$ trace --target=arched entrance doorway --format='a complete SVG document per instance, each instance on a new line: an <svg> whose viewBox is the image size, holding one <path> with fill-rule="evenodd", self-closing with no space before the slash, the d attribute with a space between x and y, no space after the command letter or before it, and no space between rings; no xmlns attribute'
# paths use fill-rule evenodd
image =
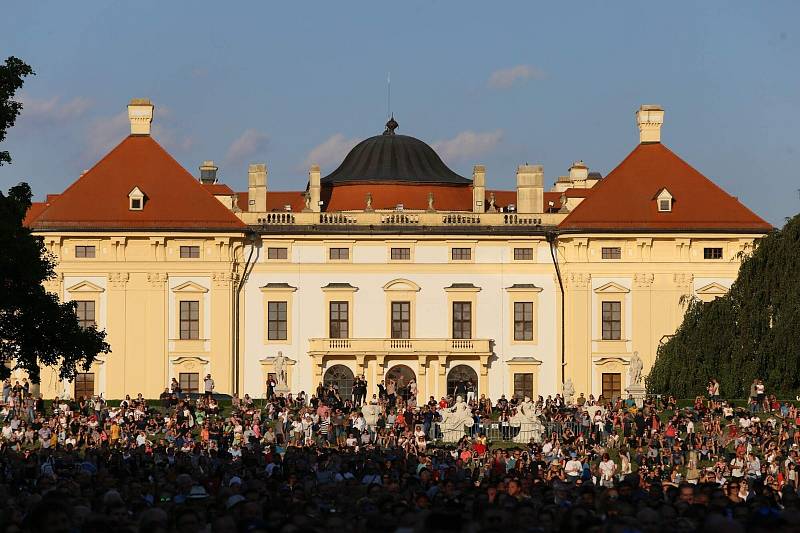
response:
<svg viewBox="0 0 800 533"><path fill-rule="evenodd" d="M467 393L471 391L474 397L478 389L478 376L476 372L471 366L462 364L454 367L450 370L447 376L447 393L452 396L455 396L457 391L461 395L467 400Z"/></svg>
<svg viewBox="0 0 800 533"><path fill-rule="evenodd" d="M414 372L410 367L401 364L393 366L386 374L385 383L387 387L387 390L391 390L390 386L390 382L394 382L395 394L400 397L407 399L408 397L408 384L413 378L416 382L416 376Z"/></svg>
<svg viewBox="0 0 800 533"><path fill-rule="evenodd" d="M340 398L344 401L350 399L352 395L352 390L354 378L354 374L347 366L338 364L329 368L325 373L323 379L323 383L326 387L332 384L337 386Z"/></svg>

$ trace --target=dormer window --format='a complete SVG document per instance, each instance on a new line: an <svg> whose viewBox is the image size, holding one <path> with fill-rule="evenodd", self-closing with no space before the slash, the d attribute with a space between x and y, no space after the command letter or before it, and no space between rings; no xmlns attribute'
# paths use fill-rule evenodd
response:
<svg viewBox="0 0 800 533"><path fill-rule="evenodd" d="M128 194L129 200L129 210L136 211L142 210L145 200L145 196L143 192L137 186Z"/></svg>
<svg viewBox="0 0 800 533"><path fill-rule="evenodd" d="M665 188L660 190L656 196L657 208L659 212L671 212L673 203L673 197L669 191Z"/></svg>

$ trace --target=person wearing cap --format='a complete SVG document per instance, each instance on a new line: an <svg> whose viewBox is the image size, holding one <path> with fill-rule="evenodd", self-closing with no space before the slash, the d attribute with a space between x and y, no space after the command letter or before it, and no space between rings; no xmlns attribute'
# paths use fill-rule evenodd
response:
<svg viewBox="0 0 800 533"><path fill-rule="evenodd" d="M568 459L565 465L565 472L567 476L568 481L574 484L579 478L583 470L583 466L582 462L578 459L576 451L571 451Z"/></svg>

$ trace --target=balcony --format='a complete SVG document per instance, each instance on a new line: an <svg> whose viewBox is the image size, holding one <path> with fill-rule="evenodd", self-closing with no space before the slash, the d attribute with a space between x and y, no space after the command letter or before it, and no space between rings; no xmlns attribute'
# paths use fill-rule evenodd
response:
<svg viewBox="0 0 800 533"><path fill-rule="evenodd" d="M555 213L525 214L517 213L485 213L402 211L383 211L365 212L333 212L329 213L295 212L243 213L238 214L245 223L260 226L266 230L271 227L304 226L324 227L328 228L362 226L377 228L408 227L517 227L530 229L543 226L554 226L561 222L567 215Z"/></svg>
<svg viewBox="0 0 800 533"><path fill-rule="evenodd" d="M485 355L491 353L491 339L438 339L426 338L404 339L378 338L354 338L350 339L330 338L315 338L309 340L309 352L313 354L331 355L335 354L394 355L439 355L462 354Z"/></svg>

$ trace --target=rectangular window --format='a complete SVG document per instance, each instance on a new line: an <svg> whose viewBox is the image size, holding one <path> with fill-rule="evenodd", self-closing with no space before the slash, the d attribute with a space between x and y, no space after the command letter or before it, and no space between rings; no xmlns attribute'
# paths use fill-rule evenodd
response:
<svg viewBox="0 0 800 533"><path fill-rule="evenodd" d="M87 328L96 325L95 306L95 301L76 301L77 306L76 309L76 314L78 318L79 325L84 328Z"/></svg>
<svg viewBox="0 0 800 533"><path fill-rule="evenodd" d="M514 260L521 261L529 261L533 260L533 248L514 248Z"/></svg>
<svg viewBox="0 0 800 533"><path fill-rule="evenodd" d="M87 399L94 396L94 373L88 372L90 373L78 373L75 375L74 386L74 398L78 399L82 398Z"/></svg>
<svg viewBox="0 0 800 533"><path fill-rule="evenodd" d="M180 246L180 258L185 259L195 259L200 257L200 246Z"/></svg>
<svg viewBox="0 0 800 533"><path fill-rule="evenodd" d="M75 258L95 258L96 254L95 245L87 246L82 245L78 246L75 246Z"/></svg>
<svg viewBox="0 0 800 533"><path fill-rule="evenodd" d="M411 256L410 248L396 248L392 247L390 252L390 256L392 260L410 260Z"/></svg>
<svg viewBox="0 0 800 533"><path fill-rule="evenodd" d="M188 373L179 373L179 385L183 393L195 393L199 392L199 373L193 372Z"/></svg>
<svg viewBox="0 0 800 533"><path fill-rule="evenodd" d="M288 257L288 249L284 247L268 247L267 252L267 258L271 260L286 260Z"/></svg>
<svg viewBox="0 0 800 533"><path fill-rule="evenodd" d="M287 340L288 330L288 322L287 315L288 303L285 301L270 301L268 304L268 340Z"/></svg>
<svg viewBox="0 0 800 533"><path fill-rule="evenodd" d="M471 325L472 321L471 314L471 302L453 302L452 329L452 338L457 339L471 339Z"/></svg>
<svg viewBox="0 0 800 533"><path fill-rule="evenodd" d="M722 248L712 247L705 247L704 250L704 259L708 260L711 259L722 259Z"/></svg>
<svg viewBox="0 0 800 533"><path fill-rule="evenodd" d="M533 340L533 302L514 302L514 341L529 341Z"/></svg>
<svg viewBox="0 0 800 533"><path fill-rule="evenodd" d="M410 338L410 302L392 302L391 307L391 311L392 315L391 320L391 338L398 339L406 339Z"/></svg>
<svg viewBox="0 0 800 533"><path fill-rule="evenodd" d="M471 260L471 248L452 248L451 253L451 259L455 261L464 261Z"/></svg>
<svg viewBox="0 0 800 533"><path fill-rule="evenodd" d="M621 385L621 373L602 373L602 395L606 400L610 400L620 397L622 392Z"/></svg>
<svg viewBox="0 0 800 533"><path fill-rule="evenodd" d="M180 340L194 340L199 339L199 301L180 301Z"/></svg>
<svg viewBox="0 0 800 533"><path fill-rule="evenodd" d="M329 260L349 260L349 248L329 248Z"/></svg>
<svg viewBox="0 0 800 533"><path fill-rule="evenodd" d="M330 323L329 328L329 338L349 338L349 303L345 301L331 301L329 308L329 319Z"/></svg>
<svg viewBox="0 0 800 533"><path fill-rule="evenodd" d="M603 247L601 250L601 256L603 260L616 260L621 259L621 247Z"/></svg>
<svg viewBox="0 0 800 533"><path fill-rule="evenodd" d="M669 199L663 199L659 200L659 211L663 212L667 212L671 211L671 200Z"/></svg>
<svg viewBox="0 0 800 533"><path fill-rule="evenodd" d="M617 301L606 301L602 303L602 340L621 340L621 302Z"/></svg>
<svg viewBox="0 0 800 533"><path fill-rule="evenodd" d="M533 373L514 373L514 397L520 399L527 397L529 398L533 397Z"/></svg>

